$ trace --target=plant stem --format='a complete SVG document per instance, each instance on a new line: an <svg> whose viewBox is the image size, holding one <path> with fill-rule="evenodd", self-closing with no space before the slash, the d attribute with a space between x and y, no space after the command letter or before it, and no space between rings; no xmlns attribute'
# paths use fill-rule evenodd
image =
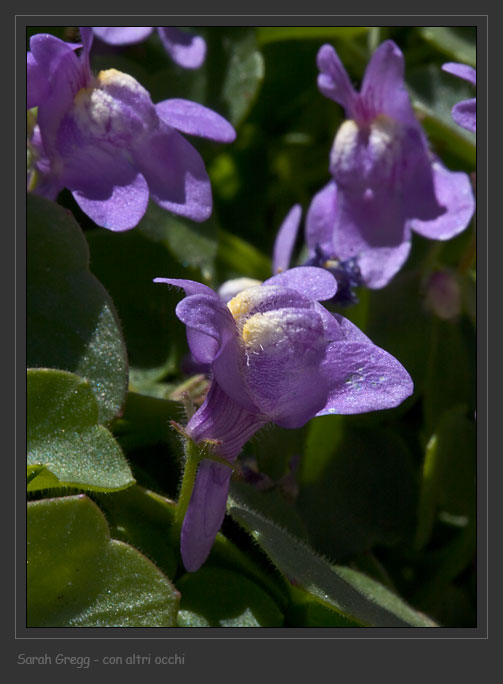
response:
<svg viewBox="0 0 503 684"><path fill-rule="evenodd" d="M198 464L201 459L199 447L190 439L186 439L185 446L185 462L183 478L175 514L175 525L181 527L186 512L189 504L196 476Z"/></svg>

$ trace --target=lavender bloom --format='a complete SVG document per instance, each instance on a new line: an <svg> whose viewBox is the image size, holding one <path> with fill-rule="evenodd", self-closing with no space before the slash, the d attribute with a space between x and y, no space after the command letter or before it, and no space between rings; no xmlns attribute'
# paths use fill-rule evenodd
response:
<svg viewBox="0 0 503 684"><path fill-rule="evenodd" d="M154 280L185 289L186 297L177 305L176 314L187 327L187 339L192 354L199 362L211 364L212 383L205 401L188 423L186 431L193 441L218 440L216 454L231 463L236 459L244 444L257 430L270 421L284 428L298 428L315 416L367 412L396 406L413 392L410 375L395 358L375 345L357 328L343 317L329 313L319 302L333 297L338 286L329 271L313 267L298 267L276 275L259 285L244 289L226 304L209 288L194 281L158 278ZM204 563L224 517L231 473L231 467L205 458L201 463L181 532L181 554L187 571L195 571Z"/></svg>
<svg viewBox="0 0 503 684"><path fill-rule="evenodd" d="M206 56L206 44L203 38L178 29L174 27L92 27L94 35L106 43L112 45L127 45L141 42L151 34L154 28L157 28L159 36L164 47L175 63L182 67L189 69L195 69L201 66Z"/></svg>
<svg viewBox="0 0 503 684"><path fill-rule="evenodd" d="M308 211L306 226L307 243L313 257L317 248L330 258L342 262L355 258L364 283L371 288L380 288L386 285L402 266L409 254L412 230L427 238L445 240L453 237L466 228L474 212L474 199L468 175L449 171L431 157L425 136L413 112L404 84L404 62L402 53L393 41L385 41L374 53L367 67L360 92L354 90L347 74L334 49L329 45L322 46L317 59L320 72L318 86L321 92L344 107L347 119L338 130L330 156L330 169L333 179L314 198Z"/></svg>
<svg viewBox="0 0 503 684"><path fill-rule="evenodd" d="M313 266L325 268L337 279L337 291L331 302L345 306L356 303L358 300L352 289L363 284L360 271L356 258L352 257L343 261L336 258L333 254L325 252L319 244L315 244L309 257L302 266ZM301 205L294 205L285 218L279 229L275 242L273 256L273 273L280 273L289 268L293 249L301 219Z"/></svg>
<svg viewBox="0 0 503 684"><path fill-rule="evenodd" d="M462 127L472 132L476 132L476 98L460 101L452 109L451 113L455 122ZM476 87L476 70L470 66L458 63L447 63L441 66L445 72L452 74L469 82Z"/></svg>
<svg viewBox="0 0 503 684"><path fill-rule="evenodd" d="M31 142L35 158L34 165L41 179L35 190L53 200L64 186L69 189L82 210L98 225L116 231L128 230L138 224L146 210L149 197L163 208L196 221L206 221L212 210L211 187L202 158L178 131L222 142L230 142L235 139L235 130L224 118L199 104L181 99L169 99L154 105L147 91L131 76L112 69L100 72L96 78L90 71L89 55L93 37L91 28L81 27L83 45L66 43L51 35L39 34L32 37L27 58L27 108L38 107L38 124ZM74 51L83 46L80 58Z"/></svg>

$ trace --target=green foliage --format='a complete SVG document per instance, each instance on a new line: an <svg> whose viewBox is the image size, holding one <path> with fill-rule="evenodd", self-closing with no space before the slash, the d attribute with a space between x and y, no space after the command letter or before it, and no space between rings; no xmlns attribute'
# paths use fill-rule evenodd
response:
<svg viewBox="0 0 503 684"><path fill-rule="evenodd" d="M283 625L283 615L273 601L262 589L245 577L227 569L205 567L195 574L185 574L177 584L182 596L178 618L178 626L249 627L278 627Z"/></svg>
<svg viewBox="0 0 503 684"><path fill-rule="evenodd" d="M46 367L70 371L88 380L98 401L100 420L106 423L119 413L124 402L127 385L127 357L115 308L105 289L89 271L89 253L83 233L71 214L53 202L30 194L27 201L27 367Z"/></svg>
<svg viewBox="0 0 503 684"><path fill-rule="evenodd" d="M134 483L132 474L119 446L107 429L99 423L99 408L89 382L67 372L47 369L28 370L27 387L27 432L28 492L62 486L71 486L93 491L111 491L125 488Z"/></svg>
<svg viewBox="0 0 503 684"><path fill-rule="evenodd" d="M27 529L28 606L27 625L33 627L83 627L87 626L108 627L175 626L179 594L166 577L138 551L127 544L110 538L106 521L95 504L82 495L37 501L28 504Z"/></svg>
<svg viewBox="0 0 503 684"><path fill-rule="evenodd" d="M435 626L428 618L416 612L379 583L352 569L341 566L332 566L308 546L259 512L253 509L244 497L237 497L234 492L228 507L232 517L250 532L271 560L285 575L294 586L301 587L310 594L313 599L361 625L386 627L411 626Z"/></svg>

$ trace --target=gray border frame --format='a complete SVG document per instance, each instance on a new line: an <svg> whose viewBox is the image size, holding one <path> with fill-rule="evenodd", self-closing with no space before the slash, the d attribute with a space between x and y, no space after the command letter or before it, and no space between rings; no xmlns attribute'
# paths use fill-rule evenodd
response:
<svg viewBox="0 0 503 684"><path fill-rule="evenodd" d="M273 660L286 676L289 662L298 675L312 676L313 657L301 657L299 649L291 647L290 640L305 640L302 648L315 653L316 670L327 656L324 640L389 640L391 645L381 644L380 654L371 665L372 671L390 674L388 647L392 647L394 640L485 640L489 639L488 622L488 408L488 204L487 106L488 102L488 14L468 15L368 15L364 16L320 14L274 15L184 15L172 14L177 25L335 25L443 25L476 25L478 29L477 93L479 113L477 144L478 235L477 239L479 282L477 290L478 316L478 375L477 382L478 404L478 537L477 542L479 563L478 608L478 628L441 628L433 630L414 628L397 630L376 628L353 630L324 628L256 629L149 629L27 629L17 624L17 632L13 632L11 614L4 638L15 653L23 652L32 654L66 652L73 654L92 651L98 659L105 652L163 652L193 654L202 651L206 655L197 664L202 674L222 665L222 656L231 667L246 662L246 669L254 669L262 662L262 653L273 652ZM15 166L16 191L14 213L16 227L14 248L15 324L14 352L16 373L15 402L8 407L15 414L10 424L16 425L15 449L24 456L25 437L25 310L24 289L25 277L24 120L22 126L15 127L16 158L23 161ZM19 112L24 105L25 70L24 65L24 39L19 41L19 31L24 32L25 25L45 25L47 17L60 19L52 24L91 24L91 15L81 17L72 16L72 22L64 21L64 15L21 14L15 17L16 100ZM15 541L16 563L14 574L19 613L24 614L24 541L18 533ZM25 523L24 490L24 457L18 460L22 494L18 493L16 500L18 529L23 530ZM345 643L344 651L336 645L331 646L334 661L347 654ZM249 648L243 641L253 640L254 652L260 640L260 651L251 660ZM433 673L426 663L415 662L415 672ZM112 15L115 25L128 24L128 15ZM166 23L166 16L141 15L160 25ZM329 672L343 674L330 658ZM187 656L183 673L193 671ZM351 668L353 676L360 670L357 659ZM38 666L35 671L28 669L32 676L42 674ZM446 657L451 650L450 645L443 650ZM51 667L47 672L53 679L55 672ZM106 15L99 15L102 24ZM463 669L466 677L470 671Z"/></svg>

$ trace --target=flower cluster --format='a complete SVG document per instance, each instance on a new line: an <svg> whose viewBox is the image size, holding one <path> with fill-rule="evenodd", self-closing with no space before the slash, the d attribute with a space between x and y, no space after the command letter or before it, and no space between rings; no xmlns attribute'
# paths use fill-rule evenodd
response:
<svg viewBox="0 0 503 684"><path fill-rule="evenodd" d="M149 197L164 209L196 221L206 221L212 210L211 188L203 160L195 149L180 133L190 134L222 142L232 142L235 138L235 130L224 118L200 104L182 99L169 99L157 104L152 103L149 93L131 76L113 69L100 72L95 78L90 70L89 57L93 36L91 28L81 27L82 44L69 44L49 34L39 34L32 37L27 58L27 108L38 107L37 123L30 141L38 181L34 191L52 199L65 187L69 189L82 210L98 225L116 231L126 230L136 226L146 211ZM77 57L76 50L82 47L81 56Z"/></svg>
<svg viewBox="0 0 503 684"><path fill-rule="evenodd" d="M206 44L203 38L190 34L175 27L157 27L158 34L164 47L175 63L184 68L195 69L201 66L204 61L206 53ZM92 27L94 35L106 43L112 45L128 45L140 42L147 38L152 32L155 27L131 27Z"/></svg>
<svg viewBox="0 0 503 684"><path fill-rule="evenodd" d="M268 422L287 428L298 428L316 415L361 413L396 406L412 393L412 382L408 373L396 359L375 345L357 328L343 317L329 313L319 302L333 298L337 289L336 279L325 270L313 267L298 267L276 275L259 285L245 288L226 304L212 289L194 281L158 278L154 281L183 288L187 296L177 305L176 314L187 327L187 339L192 354L196 361L211 365L212 383L205 401L186 426L187 435L196 443L210 440L217 443L216 454L232 463L237 457L244 443L260 428ZM227 465L207 459L202 461L182 528L181 547L183 561L187 570L194 571L205 561L224 516L231 472Z"/></svg>

